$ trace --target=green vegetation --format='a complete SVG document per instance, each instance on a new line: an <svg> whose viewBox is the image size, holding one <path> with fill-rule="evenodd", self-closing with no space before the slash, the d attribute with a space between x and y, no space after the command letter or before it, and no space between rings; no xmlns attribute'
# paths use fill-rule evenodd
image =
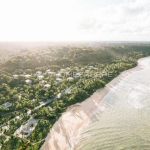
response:
<svg viewBox="0 0 150 150"><path fill-rule="evenodd" d="M102 88L110 81L117 76L123 71L135 67L139 58L145 57L150 55L150 44L113 44L111 45L86 47L82 46L66 46L62 47L60 46L44 48L39 50L26 50L1 62L0 67L1 67L0 78L0 122L2 135L0 138L2 145L2 150L8 150L12 149L19 150L38 150L42 144L49 131L62 114L67 108L69 106L83 101L96 91L97 89ZM34 129L28 136L27 129L28 127L19 134L25 134L26 138L22 136L18 137L14 134L17 129L26 124L30 117L37 119L37 124L32 123L29 127ZM5 141L5 136L10 138Z"/></svg>
<svg viewBox="0 0 150 150"><path fill-rule="evenodd" d="M6 139L5 136L0 136L0 145L4 143Z"/></svg>
<svg viewBox="0 0 150 150"><path fill-rule="evenodd" d="M44 139L52 126L52 124L49 120L41 119L38 121L38 124L35 129L32 133L28 138L30 139L30 141L35 143L39 141L43 140L43 137Z"/></svg>
<svg viewBox="0 0 150 150"><path fill-rule="evenodd" d="M4 131L4 134L9 136L13 135L14 132L23 124L30 118L29 116L25 116L20 120L16 120L18 119L12 120L10 121L9 126L10 126L8 130Z"/></svg>
<svg viewBox="0 0 150 150"><path fill-rule="evenodd" d="M2 150L16 150L24 144L26 142L22 139L17 137L13 137L13 135L10 140L6 141L4 145L3 143Z"/></svg>

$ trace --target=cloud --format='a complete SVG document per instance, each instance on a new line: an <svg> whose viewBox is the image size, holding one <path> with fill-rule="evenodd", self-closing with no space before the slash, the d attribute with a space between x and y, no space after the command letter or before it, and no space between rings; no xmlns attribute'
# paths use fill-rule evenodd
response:
<svg viewBox="0 0 150 150"><path fill-rule="evenodd" d="M0 29L0 40L64 40L150 40L150 0L128 0L123 3L105 6L99 5L102 3L95 3L94 0L88 0L93 6L91 8L89 4L87 8L86 6L88 4L87 0L71 0L43 0L21 0L23 1L17 0L0 0L0 16L1 20Z"/></svg>
<svg viewBox="0 0 150 150"><path fill-rule="evenodd" d="M96 22L94 18L86 18L82 19L82 20L79 25L79 29L85 29L85 30L89 29L94 28L94 27L96 24Z"/></svg>
<svg viewBox="0 0 150 150"><path fill-rule="evenodd" d="M96 37L101 39L103 38L113 40L113 38L114 34L117 39L119 39L120 38L124 40L132 39L133 40L150 40L150 1L148 0L135 0L137 1L125 3L117 5L112 5L104 8L99 8L92 13L93 18L88 18L86 22L83 18L84 26L81 22L82 29L81 27L82 30L87 30L87 26L91 33L93 30L93 34L97 34Z"/></svg>

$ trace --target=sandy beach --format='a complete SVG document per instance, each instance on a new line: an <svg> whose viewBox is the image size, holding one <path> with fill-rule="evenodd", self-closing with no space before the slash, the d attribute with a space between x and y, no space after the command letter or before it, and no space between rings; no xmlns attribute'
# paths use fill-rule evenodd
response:
<svg viewBox="0 0 150 150"><path fill-rule="evenodd" d="M120 82L123 78L131 73L131 72L138 71L144 67L144 64L142 64L142 59L146 59L144 58L138 60L138 66L132 69L127 70L123 72L118 76L106 85L105 88L97 90L93 95L81 103L78 103L69 107L62 115L59 119L54 125L48 134L48 135L45 140L45 142L42 146L40 150L71 150L76 149L76 146L79 141L79 137L82 130L82 129L90 123L91 116L96 113L99 112L103 111L105 109L100 105L103 103L103 99L107 94L111 88Z"/></svg>

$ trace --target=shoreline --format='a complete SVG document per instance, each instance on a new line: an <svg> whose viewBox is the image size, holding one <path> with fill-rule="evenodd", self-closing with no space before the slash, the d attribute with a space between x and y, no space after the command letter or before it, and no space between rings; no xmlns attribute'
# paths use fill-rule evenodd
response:
<svg viewBox="0 0 150 150"><path fill-rule="evenodd" d="M114 86L118 84L124 77L129 75L133 72L141 70L145 66L140 62L144 59L148 58L150 57L145 57L138 60L138 65L135 67L124 71L107 84L106 85L103 89L99 89L96 91L88 98L82 102L73 105L68 107L67 109L62 115L59 119L54 125L48 134L46 138L44 143L40 149L41 150L71 150L76 149L79 142L80 133L85 127L89 125L91 118L92 115L98 112L102 112L105 108L100 106L103 101L103 99L112 88Z"/></svg>

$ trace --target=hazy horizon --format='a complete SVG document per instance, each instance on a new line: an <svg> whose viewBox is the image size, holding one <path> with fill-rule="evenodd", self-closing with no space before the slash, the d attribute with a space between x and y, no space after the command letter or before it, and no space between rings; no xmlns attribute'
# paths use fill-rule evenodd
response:
<svg viewBox="0 0 150 150"><path fill-rule="evenodd" d="M129 43L127 42L131 43L135 43L136 42L141 43L146 42L150 42L150 40L145 41L147 40L143 40L139 41L141 40L137 41L139 40L135 41L137 40L133 41L135 40L129 40L123 41L119 40L121 41L117 40L100 40L102 41L94 40L90 40L92 41L84 40L86 41L82 40L78 40L68 41L70 40L66 41L68 40L64 41L62 40L58 41L46 40L42 41L42 40L37 41L39 40L36 41L32 40L34 41L26 41L28 40L24 41L18 41L20 40L16 41L0 41L0 43L51 43L49 42L54 43L64 43L62 42L67 43L76 42L80 43L81 42L85 43L90 42L96 42L103 43L107 42L114 43Z"/></svg>
<svg viewBox="0 0 150 150"><path fill-rule="evenodd" d="M10 1L12 0L0 0L0 16L1 20L0 29L0 41L48 41L57 42L64 41L62 42L71 41L150 41L150 0L113 0L115 1L107 0L104 1L100 0L63 0L65 1L57 0L31 0L33 1L25 0L20 1L18 0Z"/></svg>

